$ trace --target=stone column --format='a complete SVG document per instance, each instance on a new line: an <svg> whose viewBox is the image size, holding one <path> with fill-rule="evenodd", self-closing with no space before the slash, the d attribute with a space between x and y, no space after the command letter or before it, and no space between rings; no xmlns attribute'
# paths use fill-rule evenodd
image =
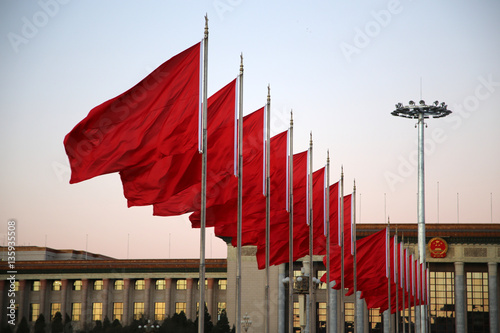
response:
<svg viewBox="0 0 500 333"><path fill-rule="evenodd" d="M129 298L130 292L130 287L131 283L130 279L123 279L124 283L123 290L123 313L122 326L125 326L129 324L131 319L131 315L130 308L131 306L129 301L130 297Z"/></svg>
<svg viewBox="0 0 500 333"><path fill-rule="evenodd" d="M86 330L87 326L91 323L91 318L89 315L88 297L89 282L88 279L82 279L82 283L81 296L82 294L81 303L81 327Z"/></svg>
<svg viewBox="0 0 500 333"><path fill-rule="evenodd" d="M107 316L112 322L112 316L110 312L109 301L110 285L110 281L107 277L106 279L103 279L103 289L102 291L103 295L102 299L103 307L103 321Z"/></svg>
<svg viewBox="0 0 500 333"><path fill-rule="evenodd" d="M192 317L192 292L193 282L193 278L188 278L187 280L186 299L186 315L187 319L191 319L194 320Z"/></svg>
<svg viewBox="0 0 500 333"><path fill-rule="evenodd" d="M455 307L456 329L456 333L466 333L466 316L465 289L464 266L464 262L455 262Z"/></svg>
<svg viewBox="0 0 500 333"><path fill-rule="evenodd" d="M498 319L498 296L499 298L497 287L497 282L498 264L495 262L488 262L488 281L489 287L488 285L489 297L489 308L490 330L491 333L495 333L499 332Z"/></svg>
<svg viewBox="0 0 500 333"><path fill-rule="evenodd" d="M5 280L0 280L0 325L4 325L7 317L6 318L6 313L4 309L6 309L6 305L4 299L6 296L8 292L7 291L8 287L5 286L8 285Z"/></svg>
<svg viewBox="0 0 500 333"><path fill-rule="evenodd" d="M16 300L19 305L18 314L18 318L16 318L16 322L19 323L23 316L24 316L29 320L27 312L27 306L29 306L26 301L27 301L26 292L26 284L27 286L26 280L19 280L19 291L18 291L16 296Z"/></svg>
<svg viewBox="0 0 500 333"><path fill-rule="evenodd" d="M171 297L172 279L170 278L166 278L165 281L166 288L165 291L165 306L166 316L170 316L170 318L173 314L171 303Z"/></svg>
<svg viewBox="0 0 500 333"><path fill-rule="evenodd" d="M216 311L215 313L213 312L214 308L214 280L213 278L209 278L208 280L207 278L207 288L208 286L207 293L206 301L207 303L207 309L212 318L212 322L216 322L217 315ZM200 285L200 287L204 287L204 283L203 285Z"/></svg>
<svg viewBox="0 0 500 333"><path fill-rule="evenodd" d="M46 279L41 279L40 282L40 314L43 314L46 320L46 322L49 318L47 314L47 308L46 304L47 294L47 284L48 284Z"/></svg>
<svg viewBox="0 0 500 333"><path fill-rule="evenodd" d="M154 311L152 303L151 292L151 287L152 279L150 278L146 278L145 280L145 284L144 311L144 317L151 320L153 323L154 319Z"/></svg>
<svg viewBox="0 0 500 333"><path fill-rule="evenodd" d="M68 280L66 279L62 279L61 282L61 313L63 322L64 322L65 316L68 312L67 305L68 285Z"/></svg>

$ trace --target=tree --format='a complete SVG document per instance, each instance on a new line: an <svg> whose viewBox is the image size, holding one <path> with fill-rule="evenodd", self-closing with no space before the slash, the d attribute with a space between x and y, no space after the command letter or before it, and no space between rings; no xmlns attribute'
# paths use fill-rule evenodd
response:
<svg viewBox="0 0 500 333"><path fill-rule="evenodd" d="M204 304L204 328L203 332L206 333L211 333L213 328L213 324L211 320L211 316L208 311L206 304ZM198 316L197 318L194 323L195 323L195 326L198 327Z"/></svg>
<svg viewBox="0 0 500 333"><path fill-rule="evenodd" d="M71 320L70 316L66 313L65 315L64 324L64 333L72 333L73 331L72 325L71 324Z"/></svg>
<svg viewBox="0 0 500 333"><path fill-rule="evenodd" d="M30 333L30 329L27 321L25 317L23 316L21 320L17 329L16 333Z"/></svg>
<svg viewBox="0 0 500 333"><path fill-rule="evenodd" d="M42 314L40 314L37 319L34 326L34 332L37 333L45 333L45 329L46 325L44 315Z"/></svg>
<svg viewBox="0 0 500 333"><path fill-rule="evenodd" d="M52 319L51 332L54 333L61 333L64 331L64 327L62 319L62 315L58 310L54 316L53 321Z"/></svg>
<svg viewBox="0 0 500 333"><path fill-rule="evenodd" d="M230 333L231 330L225 309L224 308L221 312L220 317L216 325L213 327L212 332L213 333Z"/></svg>
<svg viewBox="0 0 500 333"><path fill-rule="evenodd" d="M101 321L100 320L96 320L95 322L95 326L92 330L91 332L94 333L102 333L104 332L103 327L103 325Z"/></svg>

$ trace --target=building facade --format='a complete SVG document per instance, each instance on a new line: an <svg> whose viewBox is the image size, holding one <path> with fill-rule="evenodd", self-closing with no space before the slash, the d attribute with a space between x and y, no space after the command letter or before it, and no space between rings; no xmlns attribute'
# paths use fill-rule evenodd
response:
<svg viewBox="0 0 500 333"><path fill-rule="evenodd" d="M119 260L80 251L68 251L34 247L18 248L15 279L15 304L17 321L24 315L32 325L41 312L48 320L58 311L71 317L74 329L90 330L96 320L117 319L124 325L141 316L152 321L160 322L167 316L184 311L188 318L194 320L199 306L199 260L164 259L160 260ZM498 306L500 283L498 276L500 260L500 224L427 224L426 231L428 247L426 260L429 264L429 319L431 332L498 332ZM206 299L208 311L216 322L217 314L226 307L230 325L236 321L236 250L229 244L227 259L206 259ZM242 252L242 314L247 313L253 322L249 332L263 332L267 318L265 310L266 270L257 270L256 247L243 247ZM330 292L330 307L335 331L352 331L354 316L354 296L347 296L341 305L340 291L333 291L324 284L318 284L312 297L314 331L323 333L327 314L326 293ZM288 289L290 285L285 279L288 274L288 263L269 268L270 332L287 332ZM382 332L384 323L378 309L367 309L362 299L356 299L358 332ZM0 285L1 315L2 325L8 321L11 284L6 263L4 260ZM417 224L391 224L391 234L398 232L399 240L404 235L405 247L417 253ZM293 301L295 331L304 331L307 320L305 305L307 296L296 292ZM357 239L362 238L383 229L385 224L357 224ZM312 269L307 257L294 263L295 280ZM320 278L325 272L322 256L315 256L311 275ZM415 311L403 315L406 326L414 331ZM342 306L346 315L343 321L338 316ZM432 243L438 237L441 243Z"/></svg>

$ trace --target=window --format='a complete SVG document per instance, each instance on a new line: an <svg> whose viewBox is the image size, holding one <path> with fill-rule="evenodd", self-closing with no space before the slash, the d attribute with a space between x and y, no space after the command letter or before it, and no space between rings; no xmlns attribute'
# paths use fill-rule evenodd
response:
<svg viewBox="0 0 500 333"><path fill-rule="evenodd" d="M52 320L57 312L61 312L61 303L51 303L51 313L50 320Z"/></svg>
<svg viewBox="0 0 500 333"><path fill-rule="evenodd" d="M62 282L59 280L55 280L54 282L53 280L52 289L54 291L60 291L62 286Z"/></svg>
<svg viewBox="0 0 500 333"><path fill-rule="evenodd" d="M144 302L134 302L134 310L133 315L135 320L140 320L144 313Z"/></svg>
<svg viewBox="0 0 500 333"><path fill-rule="evenodd" d="M208 289L208 280L205 279L205 290ZM200 283L198 279L197 289L201 288L200 287Z"/></svg>
<svg viewBox="0 0 500 333"><path fill-rule="evenodd" d="M95 280L94 283L93 289L98 291L103 290L103 280Z"/></svg>
<svg viewBox="0 0 500 333"><path fill-rule="evenodd" d="M373 309L369 309L369 332L382 332L382 314L380 314L380 308L371 308Z"/></svg>
<svg viewBox="0 0 500 333"><path fill-rule="evenodd" d="M222 311L225 311L226 309L226 302L218 302L217 305L217 320L220 320L220 317L222 313Z"/></svg>
<svg viewBox="0 0 500 333"><path fill-rule="evenodd" d="M326 317L327 315L326 302L318 302L317 305L317 322L319 323L320 331L322 330L320 329L326 329Z"/></svg>
<svg viewBox="0 0 500 333"><path fill-rule="evenodd" d="M78 291L82 290L82 280L75 280L73 284L73 285L72 289L76 291Z"/></svg>
<svg viewBox="0 0 500 333"><path fill-rule="evenodd" d="M145 282L142 278L141 280L136 280L135 283L135 290L144 290L145 288Z"/></svg>
<svg viewBox="0 0 500 333"><path fill-rule="evenodd" d="M166 288L166 283L164 279L158 279L160 280L156 280L155 287L156 290L165 290ZM163 321L163 318L162 319Z"/></svg>
<svg viewBox="0 0 500 333"><path fill-rule="evenodd" d="M441 272L429 271L429 284L430 300L429 309L431 325L431 330L439 332L455 332L455 310L454 287L454 282L455 274L453 271L447 272Z"/></svg>
<svg viewBox="0 0 500 333"><path fill-rule="evenodd" d="M81 315L82 306L81 303L72 303L72 308L71 317L72 321L80 321Z"/></svg>
<svg viewBox="0 0 500 333"><path fill-rule="evenodd" d="M345 331L347 332L351 332L353 331L354 323L354 303L352 302L345 302L344 304L345 318Z"/></svg>
<svg viewBox="0 0 500 333"><path fill-rule="evenodd" d="M35 321L37 320L40 313L40 304L36 303L31 303L30 306L30 313L29 315L30 321Z"/></svg>
<svg viewBox="0 0 500 333"><path fill-rule="evenodd" d="M15 291L19 291L20 284L19 281L15 281L15 288L14 289Z"/></svg>
<svg viewBox="0 0 500 333"><path fill-rule="evenodd" d="M165 319L165 313L166 315L165 308L165 302L156 302L154 303L155 319L157 321L161 321Z"/></svg>
<svg viewBox="0 0 500 333"><path fill-rule="evenodd" d="M41 285L40 281L33 281L31 290L34 291L40 291Z"/></svg>
<svg viewBox="0 0 500 333"><path fill-rule="evenodd" d="M178 315L179 314L182 312L186 313L186 303L184 302L176 302L175 305L175 311Z"/></svg>
<svg viewBox="0 0 500 333"><path fill-rule="evenodd" d="M320 279L321 279L321 278L325 273L326 275L326 270L318 270L317 273L317 278ZM322 282L321 282L318 287L318 289L321 289L326 290L327 286L327 284Z"/></svg>
<svg viewBox="0 0 500 333"><path fill-rule="evenodd" d="M102 303L98 302L100 303L93 303L92 315L93 321L102 320Z"/></svg>
<svg viewBox="0 0 500 333"><path fill-rule="evenodd" d="M122 280L115 280L114 285L114 290L123 290L124 288L124 281Z"/></svg>
<svg viewBox="0 0 500 333"><path fill-rule="evenodd" d="M184 279L179 279L178 281L177 279L176 285L176 289L181 290L186 290L187 288L187 281Z"/></svg>
<svg viewBox="0 0 500 333"><path fill-rule="evenodd" d="M123 303L121 302L116 302L114 303L113 304L113 321L116 319L120 321L122 320L123 314Z"/></svg>
<svg viewBox="0 0 500 333"><path fill-rule="evenodd" d="M219 279L218 282L218 286L219 290L226 290L227 288L227 280L225 279Z"/></svg>
<svg viewBox="0 0 500 333"><path fill-rule="evenodd" d="M467 288L467 332L471 333L480 332L489 332L489 310L488 287L488 272L466 272Z"/></svg>
<svg viewBox="0 0 500 333"><path fill-rule="evenodd" d="M300 311L299 302L294 302L293 305L293 320L294 332L296 328L300 330ZM294 276L295 274L296 270L295 272L294 270ZM300 274L300 271L299 272Z"/></svg>

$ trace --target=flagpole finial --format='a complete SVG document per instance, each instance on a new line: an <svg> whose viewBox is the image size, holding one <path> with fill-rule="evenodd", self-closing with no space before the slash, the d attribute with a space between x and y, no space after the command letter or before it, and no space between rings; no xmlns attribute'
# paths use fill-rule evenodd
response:
<svg viewBox="0 0 500 333"><path fill-rule="evenodd" d="M312 148L313 143L312 134L312 130L310 133L310 145Z"/></svg>
<svg viewBox="0 0 500 333"><path fill-rule="evenodd" d="M343 169L343 165L341 165L341 178L343 178L344 174Z"/></svg>
<svg viewBox="0 0 500 333"><path fill-rule="evenodd" d="M243 62L243 55L244 54L240 53L240 75L244 74L243 73L243 67L244 69Z"/></svg>
<svg viewBox="0 0 500 333"><path fill-rule="evenodd" d="M204 32L205 38L208 38L208 15L206 12L205 19L205 28Z"/></svg>
<svg viewBox="0 0 500 333"><path fill-rule="evenodd" d="M356 189L356 182L354 178L353 192L354 191L355 193Z"/></svg>
<svg viewBox="0 0 500 333"><path fill-rule="evenodd" d="M328 166L330 162L329 152L329 149L327 149L327 162Z"/></svg>
<svg viewBox="0 0 500 333"><path fill-rule="evenodd" d="M267 89L268 90L267 99L268 105L270 102L270 84L268 84Z"/></svg>
<svg viewBox="0 0 500 333"><path fill-rule="evenodd" d="M290 127L293 127L293 108L290 112Z"/></svg>

